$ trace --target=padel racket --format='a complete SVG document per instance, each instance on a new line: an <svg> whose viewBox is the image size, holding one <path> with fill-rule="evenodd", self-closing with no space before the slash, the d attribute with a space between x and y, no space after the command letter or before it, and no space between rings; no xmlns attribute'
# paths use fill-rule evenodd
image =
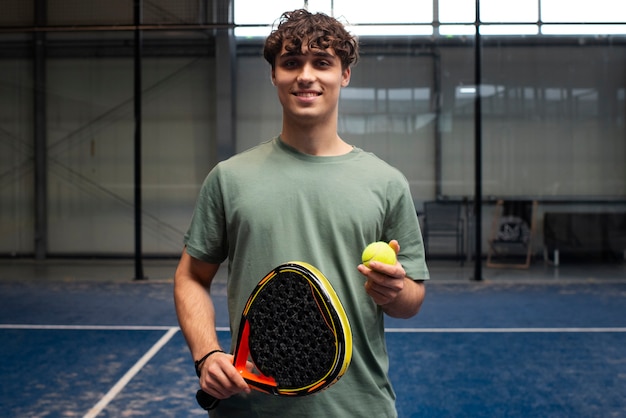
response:
<svg viewBox="0 0 626 418"><path fill-rule="evenodd" d="M251 294L243 310L234 356L234 365L252 389L279 396L304 396L318 392L335 383L347 371L352 355L352 335L347 317L339 299L330 283L318 269L307 263L294 261L277 266L261 280ZM218 400L199 389L196 398L201 407L208 410L217 406ZM248 362L253 363L252 371Z"/></svg>

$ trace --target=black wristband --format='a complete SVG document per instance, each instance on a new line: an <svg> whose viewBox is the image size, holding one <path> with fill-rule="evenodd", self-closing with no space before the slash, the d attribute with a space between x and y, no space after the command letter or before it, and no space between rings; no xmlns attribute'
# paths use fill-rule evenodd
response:
<svg viewBox="0 0 626 418"><path fill-rule="evenodd" d="M198 360L194 362L195 368L196 373L199 378L201 375L200 367L207 358L212 355L219 352L224 353L224 351L220 349L216 349L216 350L211 351Z"/></svg>

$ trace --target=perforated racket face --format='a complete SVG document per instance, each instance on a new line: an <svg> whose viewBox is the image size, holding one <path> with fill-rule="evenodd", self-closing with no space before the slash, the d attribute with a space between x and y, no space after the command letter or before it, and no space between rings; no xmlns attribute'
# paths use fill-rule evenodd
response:
<svg viewBox="0 0 626 418"><path fill-rule="evenodd" d="M288 263L277 268L262 281L250 298L242 319L242 326L247 321L249 325L249 346L250 356L256 367L261 373L274 379L277 387L274 393L281 395L306 395L326 388L340 378L347 368L351 355L351 334L344 311L330 284L320 273L311 266L301 263Z"/></svg>

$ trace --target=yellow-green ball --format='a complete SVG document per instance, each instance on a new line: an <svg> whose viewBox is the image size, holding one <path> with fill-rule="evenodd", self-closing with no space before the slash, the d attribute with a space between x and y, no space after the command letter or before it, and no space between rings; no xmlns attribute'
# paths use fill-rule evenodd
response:
<svg viewBox="0 0 626 418"><path fill-rule="evenodd" d="M392 247L388 243L380 241L369 244L364 250L362 254L362 260L363 264L369 268L369 264L371 261L375 261L391 265L395 265L396 261L396 254Z"/></svg>

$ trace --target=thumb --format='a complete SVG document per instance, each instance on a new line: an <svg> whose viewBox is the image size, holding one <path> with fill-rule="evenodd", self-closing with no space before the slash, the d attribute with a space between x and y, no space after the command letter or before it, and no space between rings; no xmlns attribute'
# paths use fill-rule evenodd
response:
<svg viewBox="0 0 626 418"><path fill-rule="evenodd" d="M391 240L389 243L390 247L394 250L396 254L398 254L400 250L400 246L397 240Z"/></svg>

